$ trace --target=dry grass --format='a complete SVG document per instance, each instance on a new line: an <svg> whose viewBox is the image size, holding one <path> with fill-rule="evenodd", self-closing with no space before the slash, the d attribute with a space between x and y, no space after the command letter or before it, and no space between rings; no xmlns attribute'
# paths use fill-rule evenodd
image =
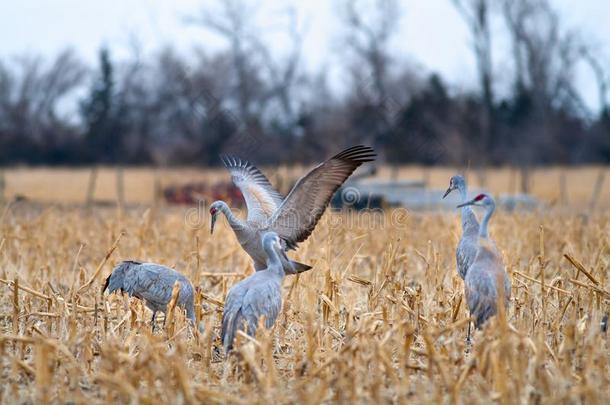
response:
<svg viewBox="0 0 610 405"><path fill-rule="evenodd" d="M591 214L558 206L547 211L521 214L496 213L490 231L503 253L513 286L513 301L506 318L495 319L484 331L476 333L471 350L465 346L466 316L462 294L463 285L455 270L454 248L460 233L456 214L412 213L402 219L394 210L372 220L364 215L327 213L312 236L293 257L316 266L312 272L285 278L283 311L273 332L258 336L256 342L243 338L239 356L224 362L217 337L224 296L233 283L253 269L225 223L219 223L213 238L204 217L198 228L185 224L186 209L167 207L132 207L122 213L113 208L96 208L91 212L79 207L16 203L0 214L0 403L46 402L219 403L419 402L510 403L605 403L610 395L610 352L606 335L600 332L601 317L610 310L610 214L607 203ZM197 316L206 327L202 333L188 327L182 314L176 311L166 330L150 335L150 313L138 300L99 294L103 279L119 259L146 259L170 265L189 276L198 289ZM16 193L14 180L20 173L9 172L9 189ZM443 173L436 182L444 187L448 176ZM155 177L143 170L137 175ZM41 190L25 190L34 195Z"/></svg>

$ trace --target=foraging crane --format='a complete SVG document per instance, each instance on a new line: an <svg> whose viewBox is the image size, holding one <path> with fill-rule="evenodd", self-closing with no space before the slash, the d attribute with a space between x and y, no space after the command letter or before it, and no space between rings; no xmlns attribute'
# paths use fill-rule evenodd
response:
<svg viewBox="0 0 610 405"><path fill-rule="evenodd" d="M317 223L328 205L333 194L362 163L373 161L376 156L373 149L366 146L358 145L342 151L314 168L297 182L285 199L274 189L266 177L250 163L233 157L226 157L222 160L230 172L234 183L241 191L245 199L248 212L246 222L238 219L224 201L215 201L210 207L212 234L218 214L223 213L242 247L254 261L254 267L256 271L266 268L267 256L262 244L262 235L268 231L275 231L280 238L283 250L296 249L299 242L305 241L313 231ZM286 274L300 273L312 268L308 265L292 261L285 255L281 255L280 259Z"/></svg>
<svg viewBox="0 0 610 405"><path fill-rule="evenodd" d="M269 329L273 326L280 312L282 303L281 290L282 282L285 275L284 264L281 259L287 260L279 236L274 232L268 232L263 235L262 242L263 248L267 258L267 265L265 269L256 272L233 286L229 291L225 301L223 313L221 337L226 354L232 350L233 342L238 330L246 330L250 336L255 336L260 317L265 317L265 327ZM288 265L292 265L291 261L287 261Z"/></svg>
<svg viewBox="0 0 610 405"><path fill-rule="evenodd" d="M108 290L110 294L118 291L127 292L130 297L134 296L139 299L144 300L147 307L153 312L151 323L154 332L156 314L159 310L165 313L171 299L173 287L177 280L181 285L178 298L177 305L185 309L189 320L195 323L194 302L194 294L192 285L186 277L173 269L154 263L143 263L135 261L123 261L115 268L105 282L102 291Z"/></svg>
<svg viewBox="0 0 610 405"><path fill-rule="evenodd" d="M485 208L485 213L479 228L477 244L477 253L465 277L465 294L470 313L474 317L475 327L480 328L490 317L495 315L498 309L497 305L500 298L505 302L500 302L506 310L509 305L511 294L511 283L508 275L503 267L501 255L493 241L489 238L488 229L489 221L495 210L495 203L492 197L485 194L479 194L473 199L457 206L458 208L468 206L481 206ZM469 326L468 341L470 340L470 324Z"/></svg>
<svg viewBox="0 0 610 405"><path fill-rule="evenodd" d="M476 255L477 249L477 244L479 229L479 224L471 206L463 206L461 210L462 232L462 236L458 243L456 250L456 260L458 273L462 279L465 279L466 274ZM458 174L450 178L450 184L443 197L443 199L454 190L458 190L461 197L461 203L467 203L467 186L464 178Z"/></svg>

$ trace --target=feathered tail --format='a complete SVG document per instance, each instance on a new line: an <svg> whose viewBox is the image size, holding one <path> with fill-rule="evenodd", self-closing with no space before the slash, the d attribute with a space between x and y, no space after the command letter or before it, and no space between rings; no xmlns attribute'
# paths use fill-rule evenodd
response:
<svg viewBox="0 0 610 405"><path fill-rule="evenodd" d="M309 270L313 268L313 267L306 264L300 263L301 262L292 261L292 265L293 265L296 271L296 274L298 274Z"/></svg>
<svg viewBox="0 0 610 405"><path fill-rule="evenodd" d="M241 308L235 314L227 316L228 315L223 316L222 324L221 337L222 342L226 355L232 350L233 346L234 339L237 331L238 326L238 322L241 317Z"/></svg>

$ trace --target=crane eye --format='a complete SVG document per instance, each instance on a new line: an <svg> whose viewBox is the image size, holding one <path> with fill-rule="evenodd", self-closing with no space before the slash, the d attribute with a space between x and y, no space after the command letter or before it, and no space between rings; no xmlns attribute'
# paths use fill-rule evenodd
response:
<svg viewBox="0 0 610 405"><path fill-rule="evenodd" d="M215 214L217 211L218 210L214 207L213 207L211 208L210 209L210 213L211 215L215 215Z"/></svg>

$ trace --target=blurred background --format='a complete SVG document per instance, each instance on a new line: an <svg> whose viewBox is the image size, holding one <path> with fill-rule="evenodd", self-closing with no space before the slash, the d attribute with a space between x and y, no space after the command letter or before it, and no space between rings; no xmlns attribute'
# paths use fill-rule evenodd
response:
<svg viewBox="0 0 610 405"><path fill-rule="evenodd" d="M350 145L361 143L375 146L382 162L396 178L402 165L457 167L462 170L507 167L518 173L507 172L504 182L517 191L530 192L530 171L551 166L594 165L589 183L603 186L604 167L610 163L610 111L608 104L610 73L610 2L595 0L349 0L317 1L187 0L178 1L140 0L94 2L25 0L0 4L0 166L147 166L219 166L221 153L234 153L261 165L286 165L315 163ZM11 194L17 194L41 172L10 170ZM567 183L560 170L555 181L558 199ZM479 187L490 186L485 175L479 176ZM423 172L424 181L434 176Z"/></svg>

